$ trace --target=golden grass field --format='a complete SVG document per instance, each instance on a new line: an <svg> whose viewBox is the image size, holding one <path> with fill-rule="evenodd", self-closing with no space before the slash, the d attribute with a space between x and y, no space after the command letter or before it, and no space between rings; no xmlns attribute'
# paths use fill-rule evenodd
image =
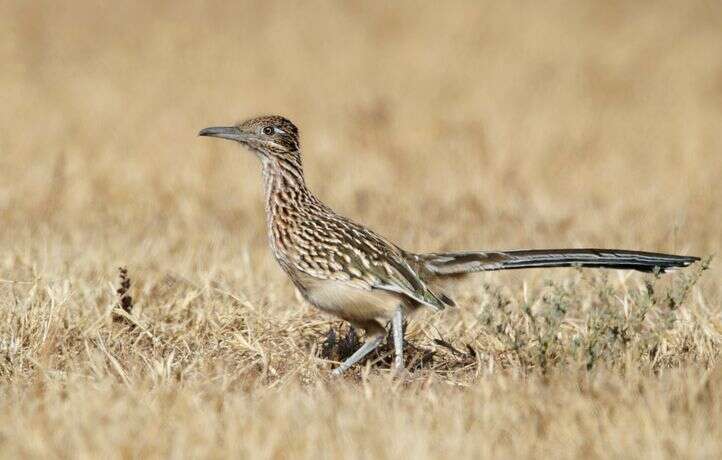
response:
<svg viewBox="0 0 722 460"><path fill-rule="evenodd" d="M392 380L384 354L334 381L327 358L343 348L329 337L346 337L349 328L305 305L273 260L266 245L260 168L253 156L229 143L196 137L199 129L266 113L285 114L300 126L309 186L336 210L369 226L411 251L604 246L714 257L722 245L722 6L713 1L617 2L454 2L425 7L416 3L244 2L25 2L1 0L0 11L0 458L650 458L719 458L722 454L722 312L720 259L663 277L625 272L564 269L481 274L461 283L455 293L459 308L421 314L409 325L410 376ZM123 314L117 293L120 267L127 267L134 309Z"/></svg>

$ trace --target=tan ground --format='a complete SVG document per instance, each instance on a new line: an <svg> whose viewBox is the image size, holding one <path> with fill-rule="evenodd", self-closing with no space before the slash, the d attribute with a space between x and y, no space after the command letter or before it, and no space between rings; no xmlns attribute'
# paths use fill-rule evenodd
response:
<svg viewBox="0 0 722 460"><path fill-rule="evenodd" d="M259 167L252 157L229 143L195 137L198 129L268 112L286 114L301 126L308 181L317 194L339 211L365 223L411 250L607 246L711 256L722 249L722 9L718 2L555 2L542 9L534 2L447 3L427 9L414 2L262 4L220 1L212 4L0 1L0 451L0 457L424 458L521 457L718 457L722 455L722 371L718 357L722 339L721 262L659 278L621 272L541 271L479 275L457 289L458 309L417 317L408 330L414 361L407 381L391 381L382 358L333 382L322 345L331 327L344 336L347 329L303 304L269 255L265 239ZM129 317L116 315L119 265L128 267L134 307Z"/></svg>

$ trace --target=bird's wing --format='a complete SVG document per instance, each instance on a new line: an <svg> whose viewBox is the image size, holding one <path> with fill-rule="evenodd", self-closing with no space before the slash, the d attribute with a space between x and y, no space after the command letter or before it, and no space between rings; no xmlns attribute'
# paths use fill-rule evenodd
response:
<svg viewBox="0 0 722 460"><path fill-rule="evenodd" d="M412 268L407 261L403 251L372 231L345 219L337 217L334 221L326 221L323 228L314 228L313 248L298 256L294 263L295 268L311 276L322 279L331 279L348 282L356 287L364 289L378 289L401 294L416 302L438 309L444 309L444 301L432 291Z"/></svg>
<svg viewBox="0 0 722 460"><path fill-rule="evenodd" d="M445 305L443 301L424 283L418 275L399 254L387 254L380 260L372 260L369 264L365 265L366 271L363 279L368 282L371 288L380 289L405 295L418 302L436 309L443 309Z"/></svg>

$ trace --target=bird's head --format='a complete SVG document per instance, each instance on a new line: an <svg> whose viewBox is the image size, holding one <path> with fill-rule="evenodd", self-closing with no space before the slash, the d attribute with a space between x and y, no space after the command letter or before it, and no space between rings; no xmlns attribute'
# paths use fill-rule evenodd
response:
<svg viewBox="0 0 722 460"><path fill-rule="evenodd" d="M249 119L233 126L223 127L209 127L200 131L198 136L207 136L233 140L249 148L256 153L263 159L288 159L292 158L300 160L300 146L298 129L291 121L281 116L273 115Z"/></svg>

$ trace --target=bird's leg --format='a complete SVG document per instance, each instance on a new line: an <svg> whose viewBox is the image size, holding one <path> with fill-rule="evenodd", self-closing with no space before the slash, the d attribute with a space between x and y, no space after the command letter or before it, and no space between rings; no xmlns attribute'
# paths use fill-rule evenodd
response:
<svg viewBox="0 0 722 460"><path fill-rule="evenodd" d="M403 328L404 316L403 309L400 305L394 314L392 321L393 336L395 352L394 370L397 374L404 370L403 344L404 340L404 333Z"/></svg>
<svg viewBox="0 0 722 460"><path fill-rule="evenodd" d="M338 376L365 357L368 354L378 347L384 338L384 334L380 333L372 336L367 339L364 344L338 367L332 371L332 374Z"/></svg>

